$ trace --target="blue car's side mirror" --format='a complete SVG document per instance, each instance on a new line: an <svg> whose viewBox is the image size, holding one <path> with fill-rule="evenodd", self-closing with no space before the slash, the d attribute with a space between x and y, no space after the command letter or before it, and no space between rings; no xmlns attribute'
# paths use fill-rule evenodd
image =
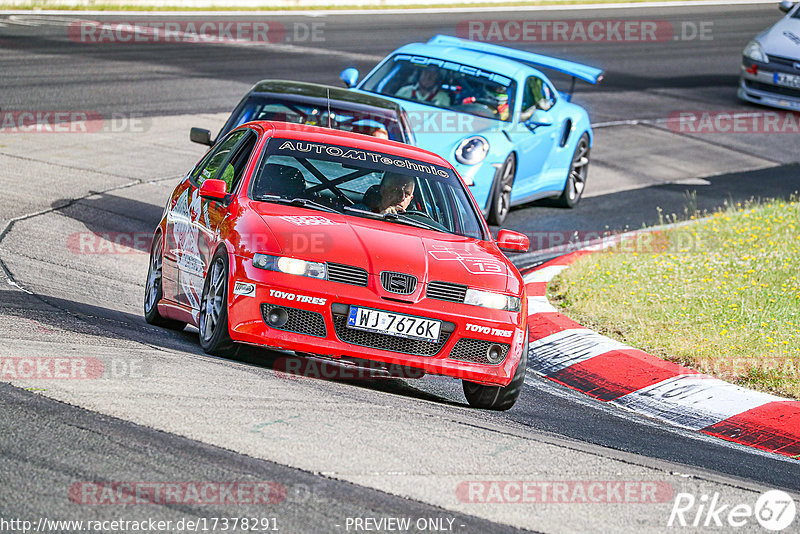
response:
<svg viewBox="0 0 800 534"><path fill-rule="evenodd" d="M358 81L359 75L359 71L354 68L347 68L340 73L340 78L344 83L346 87L350 88L355 87Z"/></svg>
<svg viewBox="0 0 800 534"><path fill-rule="evenodd" d="M533 128L541 126L549 126L553 124L553 119L549 113L540 109L536 109L525 122L526 126L533 129Z"/></svg>
<svg viewBox="0 0 800 534"><path fill-rule="evenodd" d="M794 7L794 2L788 0L784 0L779 3L779 8L782 12L787 13Z"/></svg>

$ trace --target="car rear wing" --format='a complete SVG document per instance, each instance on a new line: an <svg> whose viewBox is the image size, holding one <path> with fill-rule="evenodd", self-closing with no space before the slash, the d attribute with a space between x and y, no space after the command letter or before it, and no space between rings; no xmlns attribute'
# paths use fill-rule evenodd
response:
<svg viewBox="0 0 800 534"><path fill-rule="evenodd" d="M575 78L593 84L599 83L603 77L603 70L578 63L492 44L462 39L444 35L436 35L427 42L431 45L450 46L493 55L513 60L530 66L548 68L568 75L573 77L573 88Z"/></svg>

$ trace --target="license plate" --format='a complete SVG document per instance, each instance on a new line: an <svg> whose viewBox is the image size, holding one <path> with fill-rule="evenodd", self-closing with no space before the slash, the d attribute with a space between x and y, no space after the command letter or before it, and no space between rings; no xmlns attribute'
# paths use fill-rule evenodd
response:
<svg viewBox="0 0 800 534"><path fill-rule="evenodd" d="M359 307L350 306L347 325L349 328L386 334L398 337L422 340L432 342L438 342L441 326L441 321Z"/></svg>
<svg viewBox="0 0 800 534"><path fill-rule="evenodd" d="M786 86L796 88L800 88L800 76L795 75L781 72L775 72L774 75L774 84L779 85Z"/></svg>

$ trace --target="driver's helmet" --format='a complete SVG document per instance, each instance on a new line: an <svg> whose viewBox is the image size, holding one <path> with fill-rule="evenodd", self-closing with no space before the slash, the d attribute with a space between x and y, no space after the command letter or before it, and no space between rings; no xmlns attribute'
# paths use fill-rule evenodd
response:
<svg viewBox="0 0 800 534"><path fill-rule="evenodd" d="M322 120L322 114L320 108L313 108L307 112L305 118L301 121L306 125L319 126L323 125Z"/></svg>
<svg viewBox="0 0 800 534"><path fill-rule="evenodd" d="M503 116L503 118L507 117L509 108L508 103L509 97L508 92L508 88L502 85L496 84L490 84L486 86L486 99L489 105L495 110L497 114Z"/></svg>

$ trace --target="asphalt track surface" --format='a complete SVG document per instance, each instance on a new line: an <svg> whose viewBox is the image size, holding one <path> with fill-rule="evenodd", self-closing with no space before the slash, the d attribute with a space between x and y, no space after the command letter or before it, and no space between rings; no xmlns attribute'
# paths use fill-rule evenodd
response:
<svg viewBox="0 0 800 534"><path fill-rule="evenodd" d="M73 230L151 232L180 166L158 160L178 154L186 166L203 152L192 145L160 152L168 144L186 143L186 128L172 138L162 132L151 144L151 165L91 152L91 148L62 144L46 151L34 135L28 142L0 138L4 188L30 182L38 189L27 194L14 189L3 202L3 220L48 208L56 211L15 223L0 242L0 257L16 281L35 295L9 287L0 291L3 356L23 354L46 341L65 350L96 349L98 357L140 350L147 369L170 389L155 394L147 384L123 381L78 394L47 385L41 395L1 385L0 517L112 518L132 511L124 507L76 508L65 499L66 488L77 481L152 480L278 480L288 488L287 499L275 512L287 532L339 532L346 517L450 517L463 532L501 532L510 527L559 532L558 524L514 511L457 511L434 498L407 498L417 494L374 466L382 463L374 455L397 453L403 441L418 442L407 430L437 441L432 447L444 454L453 436L435 428L451 425L538 447L545 444L565 456L546 460L574 479L599 477L586 456L604 465L620 465L734 490L800 489L800 463L685 432L605 406L530 376L518 404L506 414L466 410L458 382L441 380L311 381L278 383L280 393L297 403L331 401L324 414L334 427L329 434L308 438L329 441L329 455L346 457L345 469L327 471L292 455L297 434L277 423L271 437L287 441L270 463L271 446L250 447L221 424L218 433L201 429L203 421L171 410L195 405L216 423L243 400L237 396L242 375L274 385L274 354L250 350L240 361L205 357L192 332L168 333L145 325L138 311L145 259L130 265L120 259L47 257ZM778 18L772 5L546 13L549 19L621 18L669 21L676 26L713 21L713 39L648 43L545 43L535 49L605 67L607 75L601 87L579 90L574 100L586 106L598 128L594 156L601 181L576 211L557 210L542 203L514 209L506 226L527 232L618 229L656 222L658 211L681 213L692 190L701 210L756 196L788 196L799 187L797 134L721 134L714 136L675 134L657 123L676 109L753 110L735 99L740 50L750 37ZM483 12L433 16L429 14L270 17L288 27L323 22L324 41L282 42L280 46L165 45L161 44L100 46L69 41L62 21L35 17L0 20L0 95L3 110L89 110L152 117L195 115L214 124L258 78L287 78L336 84L339 70L355 65L364 73L377 59L403 43L441 33L453 34L460 20L536 16ZM160 518L247 515L249 508L148 505L135 513ZM671 149L707 154L709 161L688 164L664 179L658 172L638 182L630 181L666 161L651 154L663 151L675 160L693 159ZM358 432L337 434L335 427L369 405L381 406L391 416ZM47 158L58 158L64 175L85 176L85 184L54 186L47 174L24 176ZM546 479L546 464L521 472L486 471L498 478ZM139 189L122 189L71 200L127 181L161 179ZM592 530L603 531L620 515L608 504L597 516ZM487 464L474 437L466 436L462 456ZM646 518L645 531L658 531L668 516L661 510ZM405 459L420 486L427 485L424 466L415 472L417 449ZM213 385L191 380L182 390L180 372L194 379L214 368ZM369 452L364 469L345 452L349 449ZM588 513L575 505L567 511L579 517ZM68 169L71 151L83 158ZM93 171L93 156L108 164ZM283 397L277 408L294 409ZM290 398L298 388L309 398ZM141 166L152 174L135 176ZM645 121L635 125L616 124L632 120ZM159 376L162 366L174 376ZM526 454L509 446L512 456Z"/></svg>

